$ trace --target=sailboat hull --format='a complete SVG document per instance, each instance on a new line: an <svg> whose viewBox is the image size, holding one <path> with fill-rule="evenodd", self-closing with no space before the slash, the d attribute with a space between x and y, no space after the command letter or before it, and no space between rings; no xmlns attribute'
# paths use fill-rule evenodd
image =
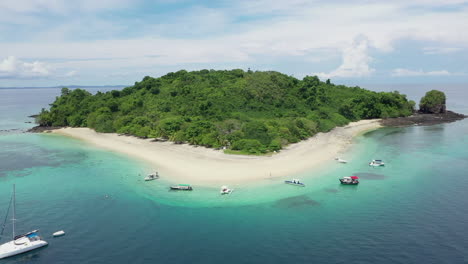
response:
<svg viewBox="0 0 468 264"><path fill-rule="evenodd" d="M8 242L1 245L0 246L0 259L6 258L34 250L35 249L43 247L48 245L47 241L41 240L37 240L39 241L32 241L24 243L19 245L13 241Z"/></svg>

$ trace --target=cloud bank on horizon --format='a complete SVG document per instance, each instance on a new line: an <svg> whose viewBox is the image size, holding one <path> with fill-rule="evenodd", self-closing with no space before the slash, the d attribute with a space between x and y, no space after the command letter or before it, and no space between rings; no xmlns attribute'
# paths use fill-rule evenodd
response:
<svg viewBox="0 0 468 264"><path fill-rule="evenodd" d="M255 70L275 70L299 77L314 75L340 83L381 82L425 82L429 81L468 82L468 0L396 0L377 3L364 0L347 1L271 0L208 1L170 0L151 1L147 0L85 0L77 1L55 0L2 0L0 4L0 86L37 86L67 84L93 85L116 84L130 84L146 75L159 76L171 71L185 70L248 68Z"/></svg>

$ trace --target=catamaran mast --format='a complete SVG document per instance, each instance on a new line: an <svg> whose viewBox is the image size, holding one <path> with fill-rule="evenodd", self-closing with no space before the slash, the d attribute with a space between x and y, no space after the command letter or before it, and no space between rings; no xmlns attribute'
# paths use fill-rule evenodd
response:
<svg viewBox="0 0 468 264"><path fill-rule="evenodd" d="M13 184L13 216L12 220L13 224L12 227L13 225L13 241L15 238L15 219L16 221L15 216L16 216L15 199L15 184Z"/></svg>

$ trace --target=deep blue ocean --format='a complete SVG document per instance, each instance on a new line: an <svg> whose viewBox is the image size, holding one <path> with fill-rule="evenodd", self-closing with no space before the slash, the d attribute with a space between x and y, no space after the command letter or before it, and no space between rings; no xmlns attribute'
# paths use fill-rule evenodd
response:
<svg viewBox="0 0 468 264"><path fill-rule="evenodd" d="M33 126L30 116L45 108L61 93L59 88L35 88L31 89L0 89L0 221L5 216L14 182L17 190L17 233L38 229L49 245L36 251L0 261L0 263L262 263L445 263L449 264L468 263L468 120L426 127L384 128L366 134L355 139L355 143L342 157L351 161L347 165L331 162L320 171L313 171L299 175L308 186L301 188L282 184L280 180L250 186L246 183L229 196L220 196L218 188L197 188L192 192L168 192L166 181L143 182L142 177L150 168L138 161L122 155L101 150L77 140L56 135L23 133L26 129ZM448 96L448 109L468 115L468 85L412 85L384 86L365 86L365 88L381 91L398 90L417 102L427 90L440 89ZM360 186L340 186L338 178L354 174L361 177ZM387 164L382 168L371 168L367 164L373 158L382 158ZM11 240L11 225L8 224L0 244ZM66 236L53 238L51 233L64 229Z"/></svg>

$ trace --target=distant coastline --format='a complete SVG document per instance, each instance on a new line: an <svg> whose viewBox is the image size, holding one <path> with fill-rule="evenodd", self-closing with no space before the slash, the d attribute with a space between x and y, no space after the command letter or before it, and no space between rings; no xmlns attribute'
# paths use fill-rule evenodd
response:
<svg viewBox="0 0 468 264"><path fill-rule="evenodd" d="M64 87L69 87L67 88L74 89L78 88L83 89L91 89L108 88L112 88L117 89L126 87L129 85L107 85L91 86L71 85L61 85L57 86L47 86L27 87L0 87L0 89L48 89L46 88L55 89L60 89Z"/></svg>
<svg viewBox="0 0 468 264"><path fill-rule="evenodd" d="M185 144L175 144L171 142L156 142L150 139L142 139L131 136L126 136L113 133L98 133L88 128L63 128L52 130L53 134L71 137L84 141L100 148L124 154L130 157L148 162L164 176L169 182L188 183L209 186L217 186L221 184L235 184L265 180L271 177L290 177L301 172L313 170L343 154L351 144L354 137L381 127L380 119L355 121L343 127L338 127L327 133L320 133L304 141L290 145L278 153L270 156L225 155L222 150L217 150Z"/></svg>

